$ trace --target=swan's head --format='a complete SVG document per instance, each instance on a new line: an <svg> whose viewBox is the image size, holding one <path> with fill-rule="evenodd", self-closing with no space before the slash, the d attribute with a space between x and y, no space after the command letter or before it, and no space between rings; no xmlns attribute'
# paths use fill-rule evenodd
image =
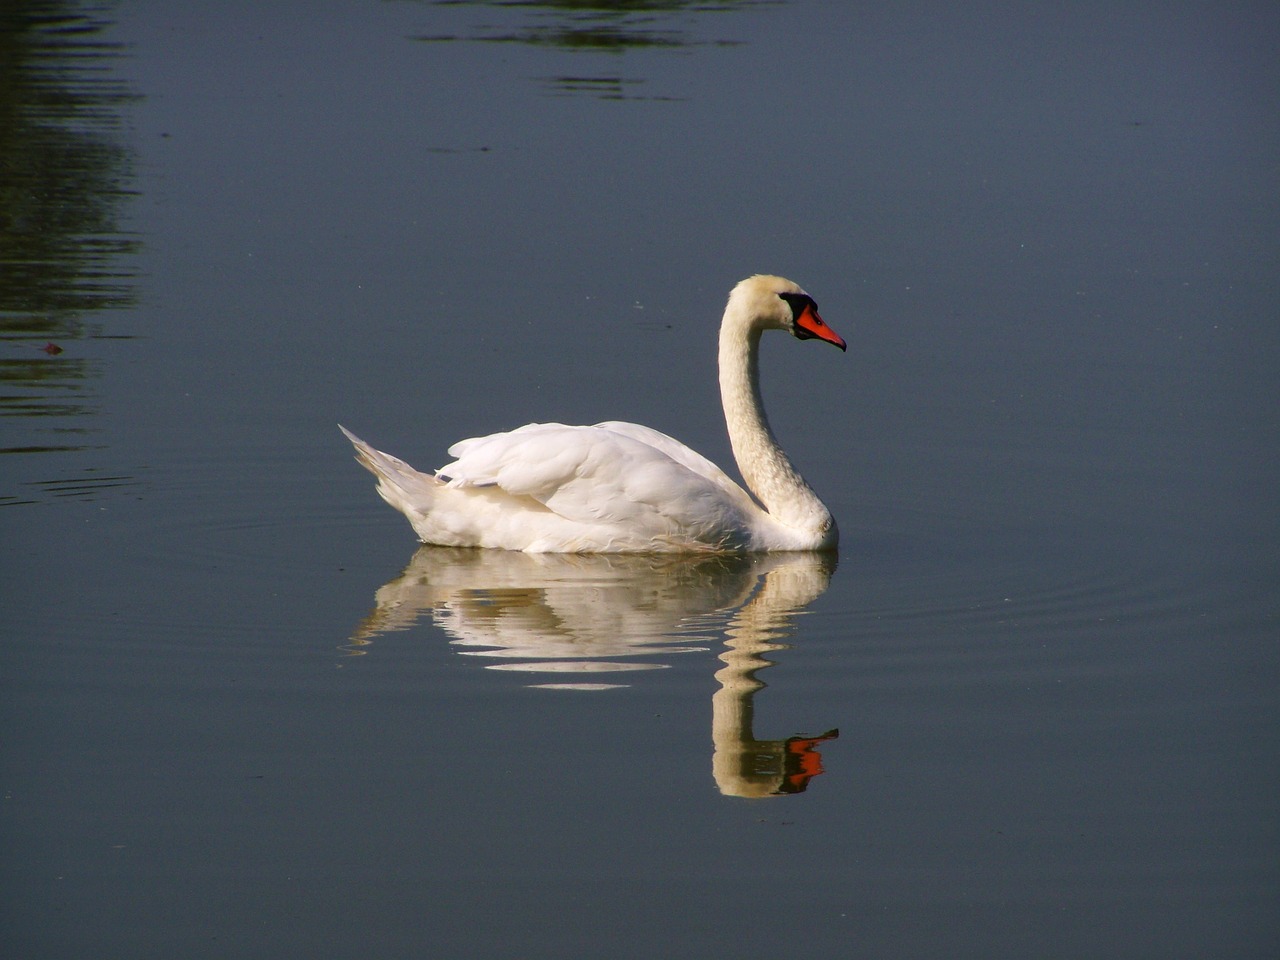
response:
<svg viewBox="0 0 1280 960"><path fill-rule="evenodd" d="M846 351L846 342L823 321L813 298L794 282L778 276L756 275L740 282L730 294L727 314L731 313L745 320L749 327L760 330L779 329L787 331L798 339L819 339Z"/></svg>

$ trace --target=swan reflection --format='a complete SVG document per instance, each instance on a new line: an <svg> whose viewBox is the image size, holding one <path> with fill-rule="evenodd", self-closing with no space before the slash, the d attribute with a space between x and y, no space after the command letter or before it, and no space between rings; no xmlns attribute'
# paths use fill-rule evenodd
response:
<svg viewBox="0 0 1280 960"><path fill-rule="evenodd" d="M794 632L794 618L826 590L835 566L834 558L824 553L723 556L538 554L423 546L402 574L377 591L375 608L358 627L348 649L354 654L368 653L379 635L408 629L425 618L444 631L462 655L503 661L485 665L489 669L542 675L535 688L605 690L626 686L617 675L665 668L671 656L720 648L719 688L712 698L713 776L725 795L758 797L800 792L822 769L817 745L838 733L757 740L753 730L753 697L765 685L755 674L772 663L765 656Z"/></svg>

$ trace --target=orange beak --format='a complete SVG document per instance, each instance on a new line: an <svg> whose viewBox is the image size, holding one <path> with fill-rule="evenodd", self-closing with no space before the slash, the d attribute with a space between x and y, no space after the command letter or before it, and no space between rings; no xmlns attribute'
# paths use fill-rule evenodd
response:
<svg viewBox="0 0 1280 960"><path fill-rule="evenodd" d="M798 331L802 331L805 338L816 338L832 344L838 347L843 351L847 349L845 340L833 331L822 319L811 303L805 306L800 316L796 318L796 326Z"/></svg>

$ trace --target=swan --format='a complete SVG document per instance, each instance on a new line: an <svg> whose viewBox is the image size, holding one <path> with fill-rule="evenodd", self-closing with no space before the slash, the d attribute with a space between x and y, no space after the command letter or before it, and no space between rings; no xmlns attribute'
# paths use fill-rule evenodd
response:
<svg viewBox="0 0 1280 960"><path fill-rule="evenodd" d="M759 341L764 330L784 330L799 339L819 339L845 350L846 342L821 319L815 301L796 283L777 276L755 275L740 282L731 290L720 328L718 357L721 397L732 449L742 476L755 499L712 462L671 437L643 425L613 421L587 426L535 422L511 431L462 440L447 450L455 459L429 476L374 448L340 426L356 450L356 459L377 478L379 495L408 518L419 538L428 544L492 548L539 553L761 552L835 550L839 532L833 516L785 454L770 428L762 405L758 376Z"/></svg>

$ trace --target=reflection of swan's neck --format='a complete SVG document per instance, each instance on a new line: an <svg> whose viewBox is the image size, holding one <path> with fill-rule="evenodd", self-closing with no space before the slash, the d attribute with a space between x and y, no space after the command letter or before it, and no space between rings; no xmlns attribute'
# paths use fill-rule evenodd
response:
<svg viewBox="0 0 1280 960"><path fill-rule="evenodd" d="M714 746L712 774L721 792L728 796L759 797L775 795L782 777L777 762L771 762L769 745L756 741L753 732L753 695L766 685L753 674L770 663L758 654L760 648L753 644L743 644L753 649L743 650L736 639L729 639L726 652L719 657L726 665L714 675L721 687L712 696L712 735Z"/></svg>
<svg viewBox="0 0 1280 960"><path fill-rule="evenodd" d="M768 424L760 395L758 360L761 331L731 300L721 327L719 343L719 374L722 402L733 453L746 484L774 518L787 525L807 530L825 530L831 526L831 515L782 450Z"/></svg>
<svg viewBox="0 0 1280 960"><path fill-rule="evenodd" d="M821 772L820 760L813 748L819 740L835 736L835 730L816 739L757 740L753 731L754 695L766 685L755 674L773 663L764 657L769 652L786 648L784 641L793 630L792 617L825 591L833 566L814 555L805 555L799 560L767 571L756 595L735 612L726 629L725 651L718 658L725 664L714 676L721 686L712 697L713 776L722 794L747 798L771 796L804 789L809 777Z"/></svg>

